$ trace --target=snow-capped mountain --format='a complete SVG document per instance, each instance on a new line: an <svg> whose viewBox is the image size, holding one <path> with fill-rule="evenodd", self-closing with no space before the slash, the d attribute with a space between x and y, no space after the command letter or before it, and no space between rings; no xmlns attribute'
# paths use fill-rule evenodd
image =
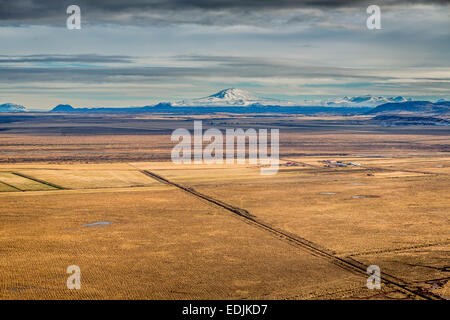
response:
<svg viewBox="0 0 450 320"><path fill-rule="evenodd" d="M363 96L346 97L324 100L308 100L293 102L255 96L251 93L241 89L233 88L228 88L206 97L196 99L184 100L172 103L172 106L206 106L220 107L231 106L313 106L336 107L374 107L386 103L397 103L411 101L400 96L394 97L388 97L367 95Z"/></svg>
<svg viewBox="0 0 450 320"><path fill-rule="evenodd" d="M405 102L411 100L400 96L394 97L388 97L378 96L366 95L364 96L346 97L329 100L322 101L321 106L342 107L375 107L382 104L387 103L398 103Z"/></svg>
<svg viewBox="0 0 450 320"><path fill-rule="evenodd" d="M216 107L227 106L281 106L294 105L290 102L267 98L258 97L244 90L239 89L235 88L229 88L220 91L212 95L206 97L195 99L179 101L171 104L174 106L212 106Z"/></svg>
<svg viewBox="0 0 450 320"><path fill-rule="evenodd" d="M13 103L6 103L0 105L0 112L23 112L27 109L24 106L15 104Z"/></svg>

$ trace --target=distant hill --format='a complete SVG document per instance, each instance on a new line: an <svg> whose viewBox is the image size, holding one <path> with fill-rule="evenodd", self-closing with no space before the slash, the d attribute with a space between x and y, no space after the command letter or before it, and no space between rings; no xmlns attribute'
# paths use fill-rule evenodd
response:
<svg viewBox="0 0 450 320"><path fill-rule="evenodd" d="M171 106L169 105L160 103L154 106L134 107L112 108L105 107L93 108L75 108L69 105L58 105L49 112L58 113L135 113L148 112L155 111L157 107L166 106Z"/></svg>
<svg viewBox="0 0 450 320"><path fill-rule="evenodd" d="M440 118L434 117L418 116L396 115L392 115L386 114L388 115L379 115L371 119L371 121L383 126L405 126L409 125L438 126L450 126L450 121Z"/></svg>
<svg viewBox="0 0 450 320"><path fill-rule="evenodd" d="M75 109L70 105L64 104L60 104L51 110L51 112L63 112L61 113L73 112Z"/></svg>
<svg viewBox="0 0 450 320"><path fill-rule="evenodd" d="M433 115L446 117L450 116L450 101L441 101L433 103L428 101L406 101L408 102L396 103L389 103L383 104L378 106L366 113L375 115L382 114L406 114L404 113L412 114Z"/></svg>
<svg viewBox="0 0 450 320"><path fill-rule="evenodd" d="M25 112L26 110L26 108L24 106L11 103L0 104L0 112Z"/></svg>

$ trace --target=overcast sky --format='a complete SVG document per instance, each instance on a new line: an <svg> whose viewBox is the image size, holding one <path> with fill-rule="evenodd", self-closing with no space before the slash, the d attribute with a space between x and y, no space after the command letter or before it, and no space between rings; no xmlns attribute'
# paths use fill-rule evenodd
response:
<svg viewBox="0 0 450 320"><path fill-rule="evenodd" d="M30 109L49 109L60 103L67 103L77 107L110 106L142 106L159 102L206 96L226 87L238 87L262 96L297 101L337 96L366 94L450 99L450 1L389 0L385 1L295 0L132 0L128 1L110 0L95 1L61 0L46 1L30 0L0 0L0 103L11 102L24 105ZM66 7L75 3L81 7L81 30L68 30L66 26ZM380 5L382 30L369 30L366 26L368 4Z"/></svg>

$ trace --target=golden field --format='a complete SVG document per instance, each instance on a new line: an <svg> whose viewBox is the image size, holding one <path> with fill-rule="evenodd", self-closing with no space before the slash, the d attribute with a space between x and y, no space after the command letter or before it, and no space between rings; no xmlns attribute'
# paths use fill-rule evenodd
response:
<svg viewBox="0 0 450 320"><path fill-rule="evenodd" d="M159 130L155 134L129 133L106 135L103 123L99 134L89 130L87 135L64 127L56 132L39 122L31 135L20 123L7 125L10 129L0 135L0 242L0 299L398 299L449 298L450 216L450 156L448 152L448 134L440 128L404 129L353 126L341 119L326 119L322 121L342 122L340 126L310 127L322 119L314 118L276 119L281 133L280 149L281 165L276 175L263 176L257 165L175 165L170 160L171 140L166 128L184 127L186 119L161 118L137 118L134 128ZM381 290L367 290L365 266L379 265L384 281ZM82 289L68 290L66 268L71 265L80 266ZM362 164L343 168L327 168L322 161L329 159ZM234 127L256 125L256 119L243 118L222 121L233 121ZM217 203L244 210L250 215L239 215ZM174 183L168 184L147 174L152 173ZM275 120L257 119L261 127ZM127 127L126 119L116 125L122 130ZM286 166L285 162L297 162L298 166Z"/></svg>

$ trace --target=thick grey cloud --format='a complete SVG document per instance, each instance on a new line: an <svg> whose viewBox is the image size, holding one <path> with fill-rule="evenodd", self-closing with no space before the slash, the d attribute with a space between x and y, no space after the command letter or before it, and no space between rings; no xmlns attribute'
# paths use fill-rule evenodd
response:
<svg viewBox="0 0 450 320"><path fill-rule="evenodd" d="M375 1L363 0L188 0L133 0L129 1L117 0L79 0L75 1L69 0L0 0L0 23L12 25L21 24L57 24L66 19L66 8L73 3L81 7L84 21L91 24L104 23L115 23L135 25L152 24L167 24L188 23L214 25L235 24L252 24L253 20L263 20L267 23L278 18L276 12L294 9L316 9L321 10L351 8L362 9ZM396 6L407 6L413 4L449 4L450 0L383 0L376 1L378 5L387 7Z"/></svg>
<svg viewBox="0 0 450 320"><path fill-rule="evenodd" d="M314 95L417 95L450 96L450 61L447 56L450 49L450 12L449 1L410 1L404 0L378 1L275 1L221 1L141 0L119 1L56 0L52 1L24 0L0 1L0 94L2 102L11 101L31 107L45 108L58 103L89 104L93 101L105 101L113 105L140 104L201 96L226 87L238 86L261 95L309 96ZM366 26L366 8L368 3L380 5L382 10L382 30L368 30ZM82 17L82 30L66 30L66 7L72 4L80 4Z"/></svg>

